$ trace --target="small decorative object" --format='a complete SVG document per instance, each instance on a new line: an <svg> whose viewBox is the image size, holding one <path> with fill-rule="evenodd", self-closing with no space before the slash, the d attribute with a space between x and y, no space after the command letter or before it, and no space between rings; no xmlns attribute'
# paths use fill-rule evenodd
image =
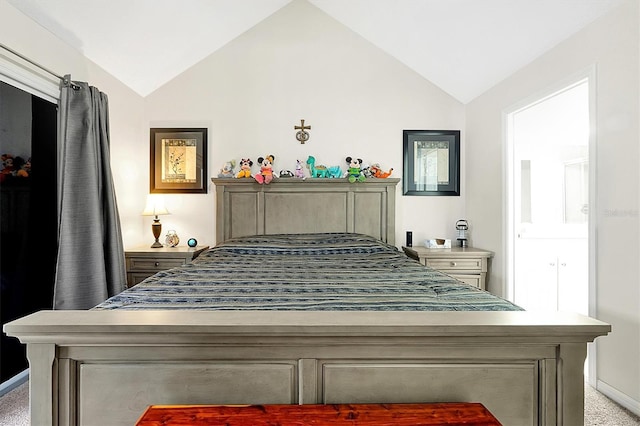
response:
<svg viewBox="0 0 640 426"><path fill-rule="evenodd" d="M275 158L273 155L269 155L265 158L261 157L258 158L258 162L261 166L260 173L255 174L254 177L257 182L261 184L269 184L273 180L274 176L272 166L272 164Z"/></svg>
<svg viewBox="0 0 640 426"><path fill-rule="evenodd" d="M328 168L324 165L315 165L316 160L314 156L309 156L306 162L310 172L312 178L329 178L329 172Z"/></svg>
<svg viewBox="0 0 640 426"><path fill-rule="evenodd" d="M18 177L29 177L31 172L31 158L29 157L24 163L21 167L16 173L17 178Z"/></svg>
<svg viewBox="0 0 640 426"><path fill-rule="evenodd" d="M297 163L296 166L294 174L295 172L295 177L305 179L306 177L305 175L303 166L301 161L300 160L296 160Z"/></svg>
<svg viewBox="0 0 640 426"><path fill-rule="evenodd" d="M233 178L235 175L234 169L236 164L235 160L231 160L231 161L226 162L219 172L218 175L219 178Z"/></svg>
<svg viewBox="0 0 640 426"><path fill-rule="evenodd" d="M456 222L456 228L458 232L458 236L457 239L459 242L459 246L462 247L467 247L467 232L469 228L468 225L467 221L463 219L461 219Z"/></svg>
<svg viewBox="0 0 640 426"><path fill-rule="evenodd" d="M371 166L370 167L370 172L371 170L372 177L379 178L385 178L389 177L392 173L394 168L390 168L388 172L383 171L378 163L376 163Z"/></svg>
<svg viewBox="0 0 640 426"><path fill-rule="evenodd" d="M294 175L292 171L288 170L281 170L279 173L279 177L284 178L289 178L294 177Z"/></svg>
<svg viewBox="0 0 640 426"><path fill-rule="evenodd" d="M169 230L166 235L165 241L167 246L172 247L176 247L179 243L179 238L175 230Z"/></svg>
<svg viewBox="0 0 640 426"><path fill-rule="evenodd" d="M310 136L308 132L305 130L310 130L312 126L305 126L304 121L305 123L305 119L301 119L301 125L299 126L294 126L294 130L299 130L296 134L296 139L302 144L303 144L308 140Z"/></svg>
<svg viewBox="0 0 640 426"><path fill-rule="evenodd" d="M424 246L428 248L451 248L451 240L449 239L429 239L424 241Z"/></svg>
<svg viewBox="0 0 640 426"><path fill-rule="evenodd" d="M147 200L147 202L142 215L149 216L155 216L152 225L152 231L155 241L150 247L153 248L159 248L163 247L159 240L161 233L162 226L158 217L158 215L165 215L170 214L164 205L164 201L161 195L157 195L149 194Z"/></svg>
<svg viewBox="0 0 640 426"><path fill-rule="evenodd" d="M14 163L14 156L10 154L2 154L1 158L2 164L2 170L0 170L0 182L3 182L6 178L14 175L15 173L16 167Z"/></svg>
<svg viewBox="0 0 640 426"><path fill-rule="evenodd" d="M343 177L343 173L340 167L338 166L332 166L327 168L328 176L328 177L333 178L341 178Z"/></svg>
<svg viewBox="0 0 640 426"><path fill-rule="evenodd" d="M350 165L346 173L345 172L345 177L348 177L349 182L353 183L357 181L360 182L364 182L366 179L361 169L363 159L357 159L359 158L346 157L346 162Z"/></svg>
<svg viewBox="0 0 640 426"><path fill-rule="evenodd" d="M251 178L251 167L253 164L252 159L251 161L248 157L247 159L242 159L240 162L240 171L237 173L236 178Z"/></svg>
<svg viewBox="0 0 640 426"><path fill-rule="evenodd" d="M189 238L187 242L187 245L192 248L196 247L197 245L197 240L194 238Z"/></svg>

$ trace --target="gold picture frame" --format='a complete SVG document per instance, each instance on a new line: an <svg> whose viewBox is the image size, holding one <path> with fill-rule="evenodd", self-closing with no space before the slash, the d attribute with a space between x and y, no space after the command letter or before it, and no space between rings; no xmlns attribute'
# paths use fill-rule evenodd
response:
<svg viewBox="0 0 640 426"><path fill-rule="evenodd" d="M207 193L206 177L207 173L207 149L208 133L206 128L150 128L150 193Z"/></svg>

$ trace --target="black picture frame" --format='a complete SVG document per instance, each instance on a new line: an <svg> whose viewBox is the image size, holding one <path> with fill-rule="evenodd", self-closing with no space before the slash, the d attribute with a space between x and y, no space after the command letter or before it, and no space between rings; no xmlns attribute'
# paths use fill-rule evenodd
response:
<svg viewBox="0 0 640 426"><path fill-rule="evenodd" d="M416 196L460 196L460 130L403 130L403 195Z"/></svg>
<svg viewBox="0 0 640 426"><path fill-rule="evenodd" d="M207 155L208 133L207 128L150 128L150 193L207 193L206 177L207 173Z"/></svg>

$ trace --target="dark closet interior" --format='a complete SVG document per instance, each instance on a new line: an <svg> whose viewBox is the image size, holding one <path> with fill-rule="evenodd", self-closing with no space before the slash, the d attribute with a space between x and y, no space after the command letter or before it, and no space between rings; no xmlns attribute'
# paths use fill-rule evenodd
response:
<svg viewBox="0 0 640 426"><path fill-rule="evenodd" d="M57 243L56 164L57 109L55 104L0 81L0 153L3 157L0 175L0 220L1 224L0 247L0 318L2 324L39 310L52 308ZM16 339L2 334L0 341L0 384L28 367L25 347Z"/></svg>

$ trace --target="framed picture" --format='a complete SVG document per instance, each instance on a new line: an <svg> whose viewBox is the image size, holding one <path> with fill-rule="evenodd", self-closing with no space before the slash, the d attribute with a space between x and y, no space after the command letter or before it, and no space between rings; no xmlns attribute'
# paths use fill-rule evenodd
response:
<svg viewBox="0 0 640 426"><path fill-rule="evenodd" d="M403 178L403 195L418 195L429 196L433 195L448 196L460 196L460 130L403 130L403 159L404 163Z"/></svg>
<svg viewBox="0 0 640 426"><path fill-rule="evenodd" d="M207 128L150 128L150 193L207 193L206 177L207 173Z"/></svg>

